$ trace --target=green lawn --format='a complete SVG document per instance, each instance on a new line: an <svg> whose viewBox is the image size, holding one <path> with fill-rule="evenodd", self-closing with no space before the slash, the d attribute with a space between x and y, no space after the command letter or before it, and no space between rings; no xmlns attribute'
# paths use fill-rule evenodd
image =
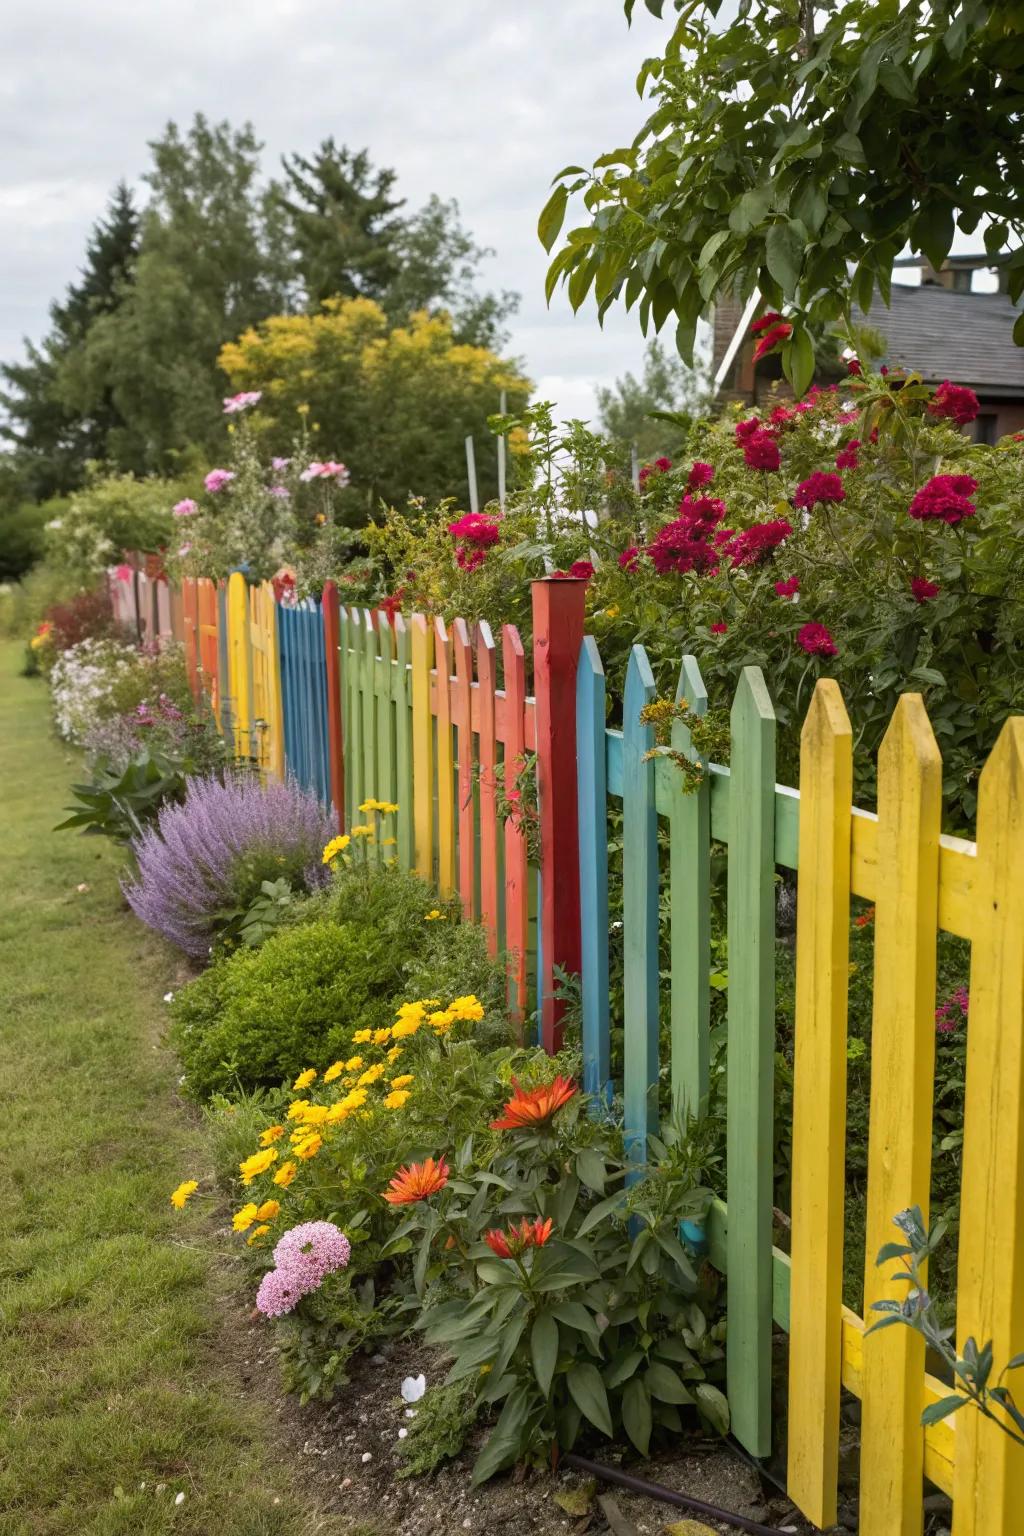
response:
<svg viewBox="0 0 1024 1536"><path fill-rule="evenodd" d="M169 1204L168 1193L184 1177L201 1177L208 1165L202 1131L174 1098L174 1061L158 1046L163 994L170 984L173 960L122 907L117 884L118 853L102 841L53 831L78 764L50 733L45 686L16 676L22 649L0 644L0 1213L0 1529L8 1536L187 1533L191 1536L273 1536L344 1530L334 1519L319 1517L275 1445L274 1409L241 1398L236 1358L254 1345L239 1304L225 1306L224 1247L210 1220L183 1219Z"/></svg>

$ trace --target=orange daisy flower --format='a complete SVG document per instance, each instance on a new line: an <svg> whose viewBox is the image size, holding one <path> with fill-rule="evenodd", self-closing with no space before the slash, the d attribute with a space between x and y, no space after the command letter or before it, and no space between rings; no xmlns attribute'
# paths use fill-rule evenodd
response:
<svg viewBox="0 0 1024 1536"><path fill-rule="evenodd" d="M389 1190L384 1192L383 1199L393 1205L416 1203L438 1192L448 1182L450 1169L442 1156L436 1163L432 1157L427 1157L422 1164L413 1164L400 1168L397 1173L389 1182Z"/></svg>
<svg viewBox="0 0 1024 1536"><path fill-rule="evenodd" d="M518 1226L512 1225L504 1232L499 1229L493 1229L485 1233L484 1240L496 1255L502 1258L513 1258L518 1256L528 1248L544 1246L551 1236L553 1223L551 1218L544 1220L538 1219L531 1224L526 1218Z"/></svg>
<svg viewBox="0 0 1024 1536"><path fill-rule="evenodd" d="M521 1089L516 1079L511 1079L516 1092L506 1105L503 1118L491 1122L491 1129L537 1129L549 1122L558 1109L565 1105L576 1093L576 1086L571 1079L556 1076L552 1083L525 1091Z"/></svg>

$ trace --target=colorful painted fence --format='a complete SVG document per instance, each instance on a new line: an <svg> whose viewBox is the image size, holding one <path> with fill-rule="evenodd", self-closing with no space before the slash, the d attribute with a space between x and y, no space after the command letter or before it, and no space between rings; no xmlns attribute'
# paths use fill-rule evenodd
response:
<svg viewBox="0 0 1024 1536"><path fill-rule="evenodd" d="M674 1110L698 1111L709 1091L712 848L728 856L727 1200L712 1207L706 1235L711 1262L728 1276L728 1390L734 1435L756 1457L773 1450L772 1371L775 1330L789 1333L788 1490L800 1509L822 1529L836 1519L841 1391L861 1399L861 1531L864 1536L918 1536L926 1478L954 1498L954 1536L1010 1536L1024 1506L1024 1451L971 1409L922 1428L921 1411L950 1390L926 1372L921 1338L899 1327L865 1338L865 1321L842 1305L850 900L876 906L864 1310L901 1292L873 1257L892 1234L892 1215L911 1204L928 1211L932 1138L936 940L941 929L972 943L956 1326L957 1341L992 1339L997 1367L1024 1347L1024 719L1009 719L981 775L976 843L941 835L941 758L920 697L903 697L879 752L877 813L852 806L853 736L836 683L819 681L803 730L799 791L775 783L775 710L759 669L744 669L732 704L729 767L708 762L695 792L639 715L656 690L644 649L633 648L615 730L599 651L584 631L583 584L550 580L533 583L533 656L511 626L501 631L341 607L331 583L321 603L282 607L234 575L222 590L200 582L167 607L179 616L191 671L239 742L267 742L255 752L267 773L294 772L353 822L365 797L398 802L396 856L485 926L493 953L509 954L511 1000L522 1022L538 985L541 1038L550 1050L560 1041L554 966L582 973L584 1085L598 1100L621 1091L626 1135L640 1162L659 1123L666 1077ZM775 885L777 871L795 871L798 890L791 1253L773 1247L773 1139L775 1052ZM611 1083L608 891L608 807L619 802L623 821L624 1080ZM521 823L498 815L500 783L526 753L536 753L540 847L537 939L530 940L531 871ZM708 707L697 659L683 657L676 693L699 716ZM659 972L659 915L668 885L670 967ZM688 730L676 721L671 750L697 761ZM661 1059L662 994L668 988L669 1060ZM668 860L659 855L659 824L667 831Z"/></svg>

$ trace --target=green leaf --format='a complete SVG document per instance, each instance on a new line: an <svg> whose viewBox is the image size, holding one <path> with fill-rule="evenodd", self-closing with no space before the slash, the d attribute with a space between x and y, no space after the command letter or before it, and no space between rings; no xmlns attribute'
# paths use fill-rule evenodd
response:
<svg viewBox="0 0 1024 1536"><path fill-rule="evenodd" d="M567 1384L570 1395L585 1417L610 1438L614 1435L606 1390L599 1371L595 1365L586 1362L572 1366L567 1375Z"/></svg>
<svg viewBox="0 0 1024 1536"><path fill-rule="evenodd" d="M558 185L550 196L539 217L538 224L538 235L546 251L550 251L561 230L565 215L568 198L568 189L563 185Z"/></svg>
<svg viewBox="0 0 1024 1536"><path fill-rule="evenodd" d="M1015 344L1019 346L1024 346L1024 311L1016 319L1013 328L1012 336Z"/></svg>
<svg viewBox="0 0 1024 1536"><path fill-rule="evenodd" d="M471 1481L473 1486L477 1486L516 1461L520 1452L523 1431L529 1417L529 1396L525 1386L519 1386L509 1395L495 1428L474 1464Z"/></svg>
<svg viewBox="0 0 1024 1536"><path fill-rule="evenodd" d="M604 1370L603 1377L608 1388L613 1389L620 1385L634 1374L645 1358L642 1350L634 1349L626 1352L612 1361Z"/></svg>
<svg viewBox="0 0 1024 1536"><path fill-rule="evenodd" d="M578 1153L576 1160L576 1171L581 1183L602 1197L605 1191L606 1169L604 1158L594 1148L585 1148Z"/></svg>
<svg viewBox="0 0 1024 1536"><path fill-rule="evenodd" d="M951 1395L929 1404L921 1414L921 1423L926 1426L937 1423L966 1405L969 1400L963 1396Z"/></svg>
<svg viewBox="0 0 1024 1536"><path fill-rule="evenodd" d="M747 234L766 217L772 205L772 194L769 187L759 187L745 192L731 210L728 221L729 229L738 234Z"/></svg>
<svg viewBox="0 0 1024 1536"><path fill-rule="evenodd" d="M551 1382L558 1356L559 1336L558 1324L549 1312L540 1312L535 1318L530 1336L531 1357L535 1376L539 1387L545 1398L549 1395Z"/></svg>
<svg viewBox="0 0 1024 1536"><path fill-rule="evenodd" d="M584 1218L579 1227L576 1234L577 1238L582 1238L602 1223L605 1219L621 1209L625 1202L626 1196L624 1191L619 1191L600 1202L591 1209Z"/></svg>
<svg viewBox="0 0 1024 1536"><path fill-rule="evenodd" d="M796 291L805 252L805 243L792 222L774 224L768 230L765 241L765 259L769 273L780 286L786 298L792 298Z"/></svg>
<svg viewBox="0 0 1024 1536"><path fill-rule="evenodd" d="M674 1404L691 1403L693 1398L688 1390L682 1383L677 1375L668 1365L655 1361L648 1368L644 1377L644 1382L651 1396L665 1402Z"/></svg>
<svg viewBox="0 0 1024 1536"><path fill-rule="evenodd" d="M594 1317L581 1302L563 1301L551 1307L551 1315L568 1326L595 1339L600 1337L600 1329Z"/></svg>
<svg viewBox="0 0 1024 1536"><path fill-rule="evenodd" d="M803 396L813 379L815 364L814 348L809 333L801 326L797 326L792 336L784 346L782 356L783 369L792 386L795 395L798 399Z"/></svg>
<svg viewBox="0 0 1024 1536"><path fill-rule="evenodd" d="M702 248L698 257L698 269L702 269L709 264L717 252L730 238L730 230L721 228L710 236Z"/></svg>
<svg viewBox="0 0 1024 1536"><path fill-rule="evenodd" d="M621 1413L623 1425L630 1440L642 1456L648 1456L652 1424L651 1402L647 1388L639 1378L635 1377L626 1384L621 1403Z"/></svg>
<svg viewBox="0 0 1024 1536"><path fill-rule="evenodd" d="M949 253L954 235L954 222L952 205L942 198L934 197L921 208L911 233L911 244L923 253L934 268L938 270Z"/></svg>
<svg viewBox="0 0 1024 1536"><path fill-rule="evenodd" d="M727 1399L718 1389L708 1382L698 1382L694 1388L694 1394L700 1411L704 1418L723 1436L728 1433L730 1425L730 1413Z"/></svg>

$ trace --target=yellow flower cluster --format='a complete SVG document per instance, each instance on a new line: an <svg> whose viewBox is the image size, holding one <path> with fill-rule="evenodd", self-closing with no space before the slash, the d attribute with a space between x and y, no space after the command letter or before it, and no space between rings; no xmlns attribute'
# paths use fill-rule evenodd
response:
<svg viewBox="0 0 1024 1536"><path fill-rule="evenodd" d="M399 808L398 804L380 801L371 797L360 804L359 811L363 814L378 813L383 815L396 814Z"/></svg>
<svg viewBox="0 0 1024 1536"><path fill-rule="evenodd" d="M425 998L399 1005L393 1026L361 1029L353 1034L353 1044L381 1049L384 1059L367 1063L363 1053L335 1061L324 1070L319 1082L324 1087L337 1082L346 1092L331 1102L320 1103L303 1096L292 1099L284 1113L284 1123L270 1125L260 1133L258 1150L238 1164L243 1185L273 1171L272 1183L286 1190L298 1174L301 1164L316 1157L336 1126L358 1113L362 1119L372 1117L376 1107L389 1111L401 1111L413 1097L415 1072L387 1075L405 1048L396 1042L414 1036L426 1025L440 1039L459 1021L476 1022L484 1017L483 1006L473 993L456 998L444 1008L440 998ZM277 1200L249 1201L232 1219L236 1232L249 1232L250 1243L265 1235L281 1207ZM291 1088L301 1096L318 1081L317 1069L309 1067L298 1074ZM171 1201L180 1208L197 1186L192 1180L175 1190ZM278 1164L277 1143L288 1135L288 1158ZM370 1093L379 1083L385 1092L371 1104Z"/></svg>
<svg viewBox="0 0 1024 1536"><path fill-rule="evenodd" d="M344 834L335 837L324 847L322 862L328 864L348 847L351 840L349 835Z"/></svg>
<svg viewBox="0 0 1024 1536"><path fill-rule="evenodd" d="M188 1180L181 1183L170 1195L170 1203L177 1209L183 1209L188 1200L198 1188L198 1182L194 1180Z"/></svg>

